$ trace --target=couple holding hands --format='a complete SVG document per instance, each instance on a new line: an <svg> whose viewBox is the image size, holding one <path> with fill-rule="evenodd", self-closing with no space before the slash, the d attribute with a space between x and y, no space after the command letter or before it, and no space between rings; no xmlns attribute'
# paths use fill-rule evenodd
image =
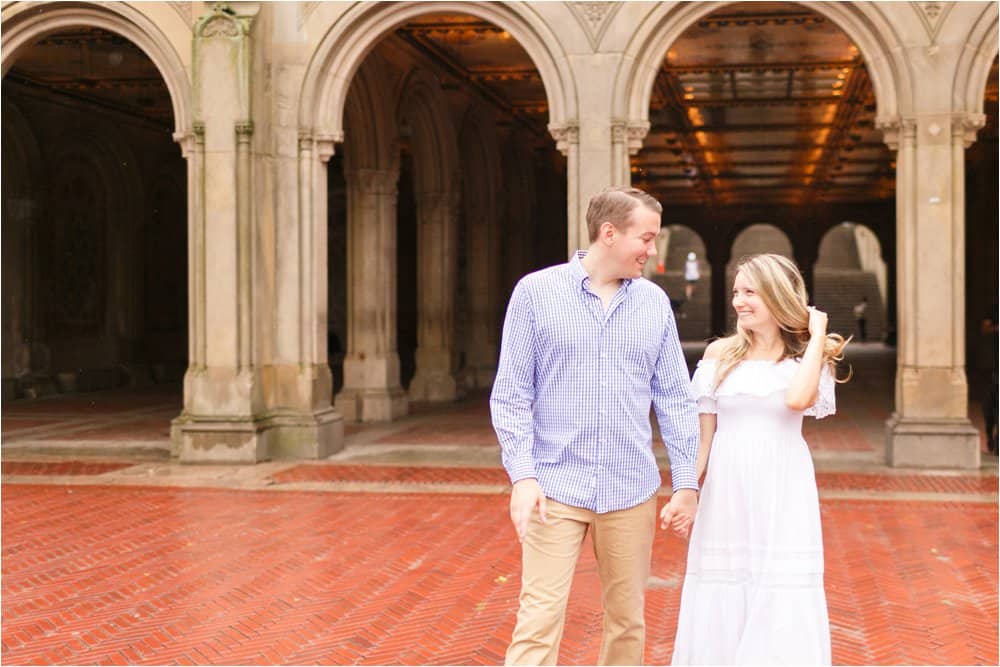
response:
<svg viewBox="0 0 1000 667"><path fill-rule="evenodd" d="M657 519L657 493L662 482L652 446L649 410L652 405L669 456L673 493L659 513L660 526L690 541L672 664L831 664L829 628L823 582L823 551L818 498L811 456L800 432L803 415L821 417L834 413L835 363L842 358L844 338L826 332L827 315L809 307L802 277L794 263L779 255L757 255L740 261L731 294L738 324L734 334L711 343L690 380L667 294L641 276L644 263L653 255L663 207L651 196L636 188L610 188L591 198L586 216L591 246L566 263L527 275L514 287L505 319L499 365L490 401L493 424L501 445L503 464L513 484L509 512L522 548L522 585L516 625L505 663L512 665L556 664L574 568L586 533L590 531L601 582L604 619L599 664L642 664L645 640L644 602Z"/></svg>

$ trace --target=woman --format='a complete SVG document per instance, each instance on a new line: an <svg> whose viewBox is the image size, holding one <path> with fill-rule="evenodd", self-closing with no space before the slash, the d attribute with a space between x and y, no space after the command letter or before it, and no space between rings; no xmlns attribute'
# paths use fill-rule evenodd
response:
<svg viewBox="0 0 1000 667"><path fill-rule="evenodd" d="M736 333L709 345L692 381L699 407L701 430L698 473L707 471L692 532L672 664L831 664L828 616L823 585L823 550L818 497L811 457L801 432L803 414L821 418L834 413L835 366L846 343L840 335L826 333L827 315L809 306L802 278L793 262L776 254L760 254L741 261L734 283L732 304L738 316ZM662 523L684 533L691 527L664 512Z"/></svg>

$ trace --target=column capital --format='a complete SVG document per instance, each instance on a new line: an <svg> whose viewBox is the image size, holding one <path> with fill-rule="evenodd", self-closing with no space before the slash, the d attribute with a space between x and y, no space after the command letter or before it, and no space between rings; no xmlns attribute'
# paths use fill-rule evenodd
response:
<svg viewBox="0 0 1000 667"><path fill-rule="evenodd" d="M986 122L986 115L983 113L961 113L953 115L952 124L952 134L953 140L961 140L964 148L969 148L977 139L978 131L984 127Z"/></svg>
<svg viewBox="0 0 1000 667"><path fill-rule="evenodd" d="M647 121L639 123L629 123L626 128L628 149L629 155L636 155L642 147L650 128L650 123Z"/></svg>
<svg viewBox="0 0 1000 667"><path fill-rule="evenodd" d="M557 142L557 148L564 156L568 155L570 145L579 145L579 125L576 123L570 123L565 125L549 125L548 128L550 133Z"/></svg>
<svg viewBox="0 0 1000 667"><path fill-rule="evenodd" d="M883 132L883 139L890 149L895 151L899 149L900 141L900 137L907 139L912 139L916 137L917 121L916 117L909 117L895 116L897 117L876 119L875 128Z"/></svg>

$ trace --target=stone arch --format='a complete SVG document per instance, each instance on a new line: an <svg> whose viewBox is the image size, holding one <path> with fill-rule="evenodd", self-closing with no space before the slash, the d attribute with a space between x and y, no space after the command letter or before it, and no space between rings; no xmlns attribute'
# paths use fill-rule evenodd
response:
<svg viewBox="0 0 1000 667"><path fill-rule="evenodd" d="M406 128L411 137L414 159L415 186L418 193L443 193L452 190L458 179L458 162L457 143L451 113L437 77L425 70L417 68L406 79L397 109L397 116L400 128Z"/></svg>
<svg viewBox="0 0 1000 667"><path fill-rule="evenodd" d="M560 42L549 26L525 7L505 3L483 2L435 2L358 3L333 24L321 40L307 67L299 101L299 124L301 131L311 131L317 139L339 141L343 139L343 116L348 86L367 55L392 30L418 16L438 12L452 12L476 16L505 29L526 51L539 71L548 99L550 128L562 128L577 118L577 103L574 79L565 53L553 50Z"/></svg>
<svg viewBox="0 0 1000 667"><path fill-rule="evenodd" d="M989 3L984 5L981 13L968 37L967 46L961 53L956 71L952 96L955 112L969 114L977 121L984 119L984 94L993 62L998 54L998 16L995 4ZM981 123L975 122L974 132Z"/></svg>
<svg viewBox="0 0 1000 667"><path fill-rule="evenodd" d="M425 69L415 69L404 81L397 111L401 137L409 137L413 159L413 179L417 218L417 282L418 286L416 371L408 389L413 400L449 401L457 397L458 389L455 377L457 358L454 334L455 300L455 280L457 273L456 233L460 199L458 153L451 111L437 78Z"/></svg>
<svg viewBox="0 0 1000 667"><path fill-rule="evenodd" d="M462 148L461 191L461 214L457 244L459 265L458 296L459 307L456 312L456 338L464 356L464 366L461 370L463 384L470 388L486 388L492 385L498 348L499 319L495 316L500 306L500 212L498 208L501 163L496 138L496 121L490 111L475 103L467 109L460 124L459 144Z"/></svg>
<svg viewBox="0 0 1000 667"><path fill-rule="evenodd" d="M372 53L363 62L350 86L345 104L345 127L348 133L344 154L346 169L398 169L399 156L398 129L391 93L383 83L386 79L384 64L377 54Z"/></svg>
<svg viewBox="0 0 1000 667"><path fill-rule="evenodd" d="M814 271L814 303L829 315L829 329L847 336L853 332L866 340L879 340L886 332L888 300L887 269L881 241L872 229L861 223L846 221L830 226L821 236ZM865 336L856 326L853 309L863 298L867 300Z"/></svg>
<svg viewBox="0 0 1000 667"><path fill-rule="evenodd" d="M614 117L625 120L630 130L630 150L641 148L641 138L649 127L649 108L656 75L669 48L685 30L698 20L724 6L715 2L686 2L682 3L661 3L649 13L626 47L614 86ZM913 107L911 75L906 62L899 57L905 46L890 22L884 17L877 6L859 3L811 2L808 7L832 21L852 39L863 55L871 77L878 107L877 124L891 123Z"/></svg>
<svg viewBox="0 0 1000 667"><path fill-rule="evenodd" d="M155 23L138 10L124 2L42 2L38 3L16 3L3 9L4 40L1 48L2 74L6 75L22 50L46 35L71 27L84 26L99 28L115 33L129 40L145 53L155 65L163 78L170 95L175 123L174 139L179 141L188 135L192 128L192 94L190 81L181 59L171 43Z"/></svg>
<svg viewBox="0 0 1000 667"><path fill-rule="evenodd" d="M140 220L145 206L144 184L133 166L137 164L135 154L127 144L119 139L113 127L100 123L89 123L70 128L53 143L54 148L45 155L46 162L57 165L65 164L77 155L93 164L96 177L102 182L107 196L104 212L107 256L104 261L107 272L105 332L109 335L132 339L137 337L141 328L141 274L135 264L138 260L140 227L135 221ZM121 308L113 308L113 304L118 304Z"/></svg>
<svg viewBox="0 0 1000 667"><path fill-rule="evenodd" d="M675 311L678 333L682 341L702 341L708 338L711 332L712 270L708 257L707 245L701 233L692 226L679 223L673 223L662 226L658 242L656 262L648 261L644 272L648 278L662 287L668 294ZM688 283L686 269L687 255L690 251L695 253L699 270L697 282Z"/></svg>
<svg viewBox="0 0 1000 667"><path fill-rule="evenodd" d="M7 95L0 101L3 116L2 131L3 163L3 208L0 226L3 254L2 265L4 285L2 300L2 366L3 400L10 400L16 397L18 380L31 372L32 364L30 341L33 337L34 301L35 227L39 213L37 192L38 176L43 164L40 148L33 129L22 111Z"/></svg>

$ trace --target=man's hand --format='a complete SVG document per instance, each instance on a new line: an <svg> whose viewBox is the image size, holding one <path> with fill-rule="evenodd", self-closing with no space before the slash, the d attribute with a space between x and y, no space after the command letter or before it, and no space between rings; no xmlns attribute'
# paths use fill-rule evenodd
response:
<svg viewBox="0 0 1000 667"><path fill-rule="evenodd" d="M546 498L536 479L528 478L517 481L512 488L510 506L510 516L518 537L519 542L523 542L530 520L533 511L537 504L541 522L547 524L546 513Z"/></svg>
<svg viewBox="0 0 1000 667"><path fill-rule="evenodd" d="M674 492L661 512L661 529L671 528L677 536L685 539L689 536L697 508L697 492L692 489L681 489Z"/></svg>

